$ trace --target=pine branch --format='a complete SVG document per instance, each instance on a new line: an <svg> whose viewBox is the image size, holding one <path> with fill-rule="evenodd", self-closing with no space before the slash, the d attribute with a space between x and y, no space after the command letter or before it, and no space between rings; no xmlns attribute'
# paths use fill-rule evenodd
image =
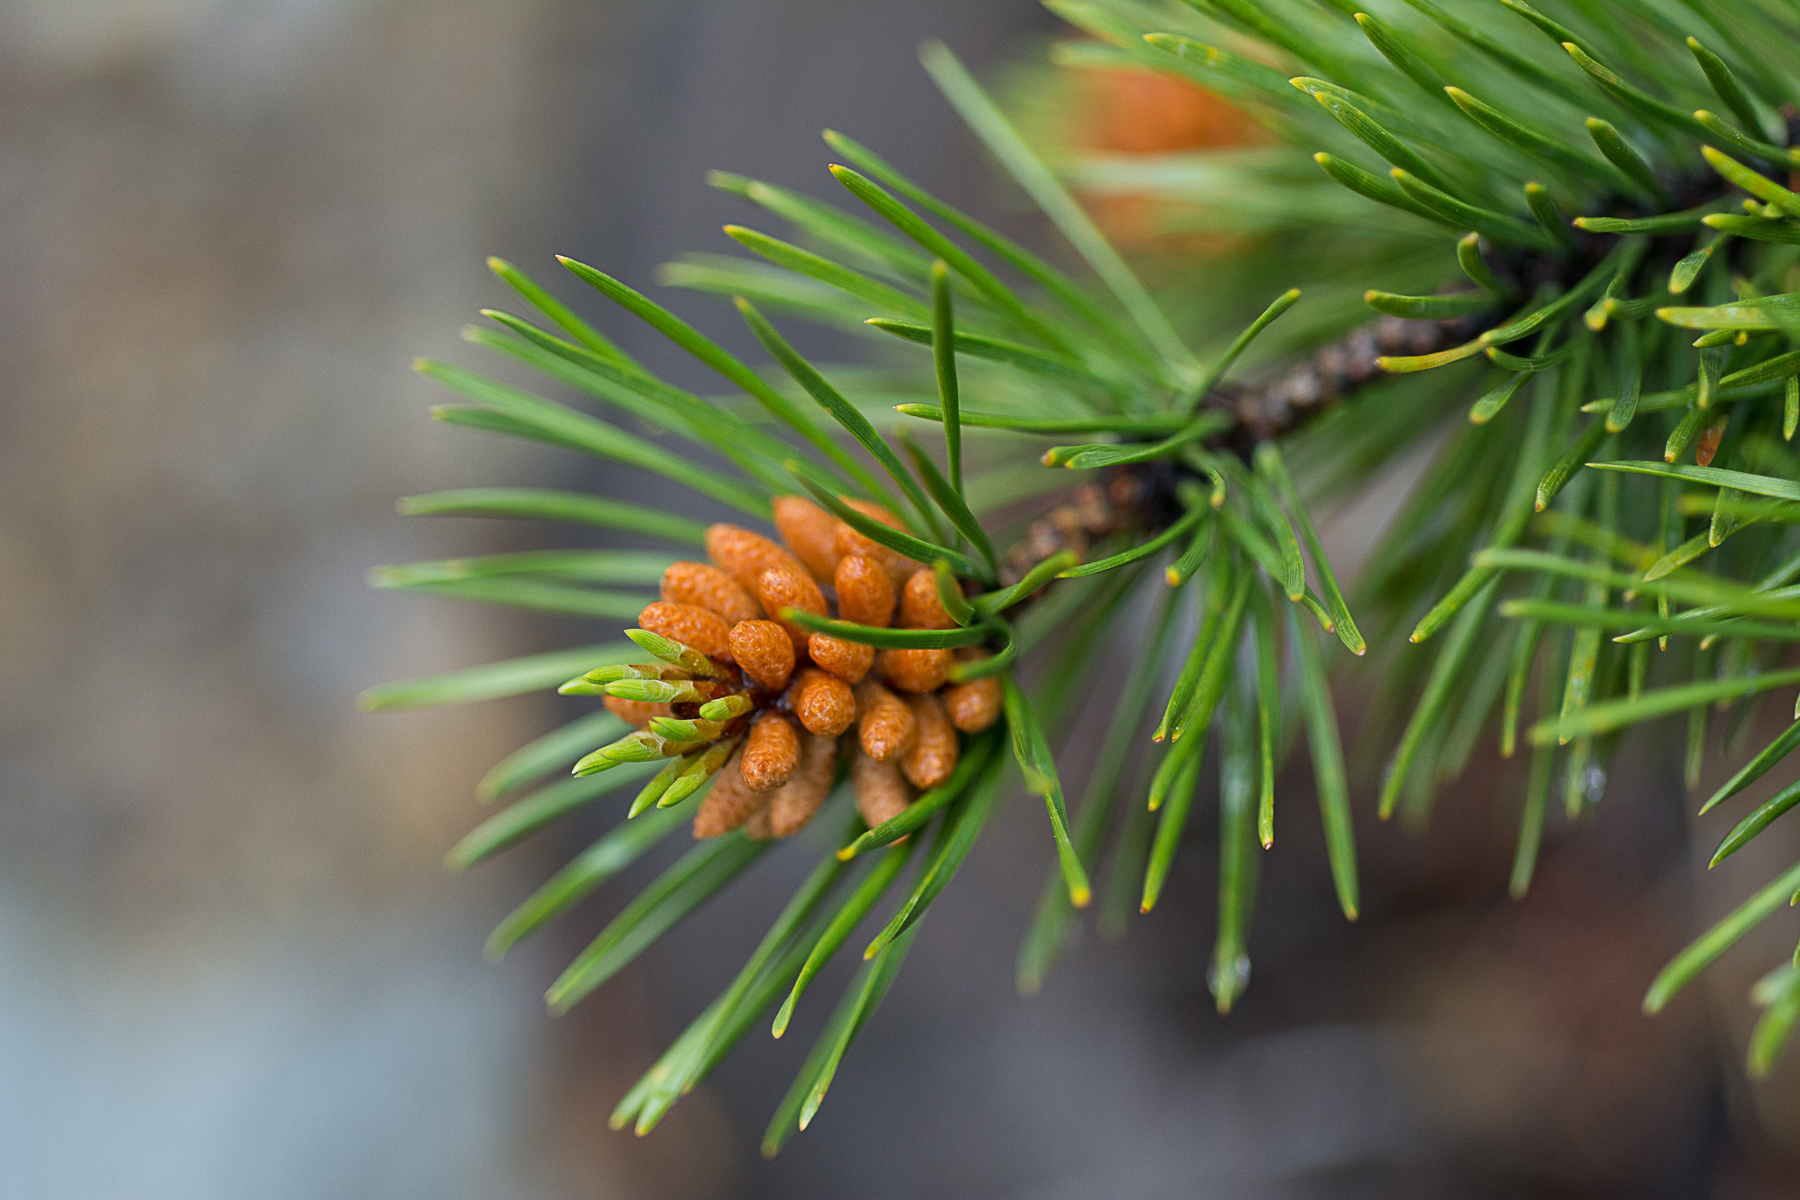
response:
<svg viewBox="0 0 1800 1200"><path fill-rule="evenodd" d="M1381 668L1363 727L1389 755L1378 810L1420 823L1492 722L1502 755L1533 747L1510 890L1527 891L1559 781L1570 818L1598 803L1621 730L1674 715L1687 720L1688 779L1697 779L1711 707L1746 722L1762 694L1800 684L1788 650L1799 618L1800 370L1800 197L1787 184L1800 155L1800 59L1787 20L1760 8L1707 9L1694 36L1662 8L1611 0L1644 40L1522 3L1465 20L1423 0L1379 21L1333 0L1350 22L1290 0L1200 0L1178 34L1131 0L1053 0L1052 7L1102 40L1065 61L1166 70L1265 120L1272 145L1133 165L1045 158L944 46L922 53L947 98L1093 275L1097 288L926 192L869 148L829 133L848 210L736 175L711 180L793 227L781 238L734 224L727 234L758 259L692 259L665 280L730 296L780 373L749 365L624 281L564 258L571 274L720 374L741 396L707 399L658 380L543 284L496 260L492 268L538 315L498 313L466 336L625 418L630 427L447 363L420 369L467 400L436 417L658 472L750 529L576 493L487 487L410 498L404 512L570 521L705 550L706 563L659 552L543 551L377 568L374 585L628 622L627 639L391 684L363 697L370 710L465 702L556 687L604 706L509 756L479 784L483 797L523 792L451 851L452 866L474 863L617 790L624 819L523 903L489 942L496 954L561 914L689 817L699 842L604 927L549 993L566 1010L819 815L841 834L722 994L619 1106L614 1122L647 1131L782 998L777 1037L821 970L886 894L902 896L774 1118L767 1153L811 1120L922 926L1014 782L1045 799L1044 851L1057 865L1020 957L1020 986L1036 991L1098 882L1103 931L1162 896L1217 732L1221 887L1210 984L1221 1012L1245 1001L1259 854L1271 852L1284 710L1304 721L1338 905L1354 920L1361 904L1350 808L1358 800L1330 698L1326 633ZM1144 282L1070 184L1123 186L1231 233L1207 270L1201 318ZM1365 482L1470 405L1347 594L1302 497ZM1055 749L1103 651L1139 654L1083 803L1070 812ZM900 382L807 361L777 325L794 314L890 338L915 368ZM1676 958L1645 1001L1654 1010L1792 892L1791 870ZM1766 1071L1800 1018L1800 972L1783 967L1759 983L1751 1070ZM1800 723L1767 746L1701 809L1724 805L1800 746ZM1734 854L1800 802L1792 787L1738 820L1713 860ZM1420 294L1370 288L1364 316L1328 297L1374 262ZM1262 354L1271 325L1300 303L1317 304L1283 355ZM1526 29L1556 42L1555 70L1512 48ZM1301 282L1259 310L1239 280ZM915 421L942 425L942 461L906 436ZM1207 35L1316 72L1293 80ZM1152 593L1161 599L1148 637L1130 621ZM1135 756L1143 778L1113 778Z"/></svg>

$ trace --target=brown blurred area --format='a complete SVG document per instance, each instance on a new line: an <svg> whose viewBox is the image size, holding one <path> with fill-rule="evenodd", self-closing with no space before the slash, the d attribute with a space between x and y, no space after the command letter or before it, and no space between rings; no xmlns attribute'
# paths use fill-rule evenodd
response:
<svg viewBox="0 0 1800 1200"><path fill-rule="evenodd" d="M1105 152L1143 154L1238 146L1268 142L1268 134L1243 112L1215 95L1176 78L1144 70L1096 69L1079 72L1082 94L1073 116L1074 141L1085 148Z"/></svg>
<svg viewBox="0 0 1800 1200"><path fill-rule="evenodd" d="M708 167L749 172L832 199L819 128L842 127L944 194L1040 243L916 66L914 46L934 33L985 69L1055 28L1030 0L851 5L779 0L12 0L0 16L0 615L0 1197L976 1197L1769 1197L1791 1194L1800 1140L1800 1053L1753 1086L1741 1074L1748 985L1784 953L1788 927L1765 929L1654 1022L1636 1005L1665 957L1794 855L1780 830L1704 880L1696 868L1732 813L1690 831L1670 751L1653 737L1628 742L1596 817L1571 831L1557 821L1531 897L1506 901L1518 766L1479 756L1420 838L1364 822L1364 918L1348 929L1334 909L1305 768L1286 782L1251 947L1255 976L1236 1013L1218 1018L1205 989L1217 851L1199 818L1163 906L1117 947L1086 939L1030 1002L1012 991L1013 954L1051 856L1039 806L1012 803L931 917L895 990L846 1063L815 1126L767 1165L754 1147L847 970L833 969L781 1044L758 1032L649 1139L607 1132L604 1120L623 1091L731 976L807 864L804 851L781 853L567 1018L545 1016L540 990L665 858L644 865L497 966L479 956L493 921L618 814L597 810L464 877L442 873L443 851L481 816L471 786L493 760L575 711L540 697L425 713L361 715L353 697L371 683L612 636L607 628L366 589L368 566L588 538L488 522L400 520L396 495L486 483L582 487L683 505L653 480L428 422L434 392L406 371L415 353L475 362L454 331L504 294L481 265L494 252L550 278L565 251L648 287L658 261L720 245L718 225L747 212L700 182ZM1094 84L1113 150L1215 144L1220 115L1139 76ZM688 387L718 387L648 334L604 317L630 351ZM1075 778L1119 682L1110 665L1066 751ZM722 303L676 294L670 306L740 347ZM1336 520L1336 544L1359 544L1397 482Z"/></svg>
<svg viewBox="0 0 1800 1200"><path fill-rule="evenodd" d="M1088 69L1065 70L1059 83L1068 92L1061 102L1068 119L1058 135L1071 149L1117 155L1154 155L1261 145L1272 141L1267 132L1242 110L1185 80L1141 69ZM1229 248L1233 239L1191 232L1171 233L1165 227L1168 203L1149 196L1115 192L1100 192L1084 197L1084 203L1112 240L1137 252L1175 257L1203 257Z"/></svg>

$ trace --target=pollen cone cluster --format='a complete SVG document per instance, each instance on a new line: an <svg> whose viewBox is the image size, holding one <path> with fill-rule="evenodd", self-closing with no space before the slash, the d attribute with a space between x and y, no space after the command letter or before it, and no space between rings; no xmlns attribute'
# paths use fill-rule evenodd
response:
<svg viewBox="0 0 1800 1200"><path fill-rule="evenodd" d="M604 694L607 708L640 730L585 757L575 773L593 774L625 762L668 761L633 803L633 815L654 804L669 807L712 783L694 818L694 836L708 839L739 829L755 839L788 837L808 823L847 768L862 819L871 828L901 813L919 793L947 780L960 758L959 735L991 727L1001 713L1001 688L994 677L952 682L954 664L987 656L983 649L881 649L807 628L793 618L796 612L877 628L940 629L956 625L940 601L936 572L873 541L805 498L775 498L773 516L784 545L734 524L713 524L704 538L710 563L674 562L661 578L661 600L646 605L630 635L655 661L597 669L563 687L566 693ZM849 500L867 516L899 529L897 517L878 506Z"/></svg>

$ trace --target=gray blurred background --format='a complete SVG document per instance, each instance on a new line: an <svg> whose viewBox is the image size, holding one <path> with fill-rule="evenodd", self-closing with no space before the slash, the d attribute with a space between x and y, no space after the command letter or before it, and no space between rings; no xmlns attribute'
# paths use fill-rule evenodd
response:
<svg viewBox="0 0 1800 1200"><path fill-rule="evenodd" d="M782 854L565 1019L543 1014L540 989L653 869L647 863L497 967L479 956L486 929L612 814L590 815L462 878L441 872L442 852L479 818L472 781L559 714L545 697L420 713L361 716L353 697L369 684L608 636L580 623L364 589L369 565L534 545L530 529L393 516L396 495L484 483L570 485L644 496L645 480L427 421L432 390L406 370L415 353L468 359L455 329L504 294L482 264L494 252L553 279L555 251L596 263L642 287L681 250L723 248L719 224L746 214L701 181L706 168L739 170L831 198L821 127L844 128L938 191L1039 241L916 66L918 40L939 35L981 71L1036 53L1056 26L1032 0L10 0L0 7L0 556L0 1197L1053 1197L1770 1196L1790 1194L1800 1140L1800 1072L1791 1061L1755 1088L1741 1078L1746 987L1784 951L1771 929L1653 1023L1637 1015L1642 988L1667 954L1775 869L1794 848L1761 843L1703 882L1664 749L1632 742L1594 822L1554 834L1531 899L1504 900L1518 778L1496 759L1479 760L1424 838L1364 827L1365 919L1348 930L1335 914L1304 770L1288 785L1252 944L1255 979L1238 1013L1218 1018L1204 989L1216 851L1196 832L1162 908L1117 948L1086 940L1030 1001L1012 992L1013 954L1050 857L1040 809L1008 808L935 913L889 1000L847 1062L816 1124L771 1165L754 1148L823 1013L807 1010L782 1044L759 1034L647 1140L605 1130L615 1100L732 974L806 863ZM628 350L688 386L717 387L632 324L609 320ZM674 294L671 307L732 339L725 305ZM1336 519L1339 544L1358 543L1393 488Z"/></svg>

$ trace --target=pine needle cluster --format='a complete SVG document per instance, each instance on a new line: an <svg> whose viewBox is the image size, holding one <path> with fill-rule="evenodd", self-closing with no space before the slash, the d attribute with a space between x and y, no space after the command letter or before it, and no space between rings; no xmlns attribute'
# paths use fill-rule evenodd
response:
<svg viewBox="0 0 1800 1200"><path fill-rule="evenodd" d="M1800 193L1800 9L1777 0L1394 0L1369 11L1351 0L1048 0L1093 39L1058 48L1067 65L1164 71L1205 88L1266 125L1272 144L1143 162L1045 161L945 47L927 45L923 64L974 133L1087 267L1082 280L923 190L870 148L828 131L844 207L738 175L711 181L788 226L784 237L728 225L748 257L700 256L670 266L664 282L730 296L773 366L754 368L625 282L566 258L573 276L722 376L736 395L710 399L661 381L520 269L492 262L530 314L485 311L467 341L533 368L582 400L566 405L445 362L418 369L464 399L433 416L640 468L689 487L721 516L715 525L600 496L530 488L476 488L405 499L402 512L573 521L711 553L550 550L378 568L376 585L640 624L628 638L375 688L369 709L455 703L558 687L609 704L521 748L481 781L483 797L521 794L451 851L452 866L475 864L601 797L641 785L626 817L529 897L492 935L496 955L571 907L695 817L700 840L609 922L548 993L558 1011L586 996L812 817L814 868L729 986L620 1103L613 1125L647 1131L772 1010L778 1038L817 974L878 907L890 913L768 1127L767 1154L805 1125L999 801L1018 785L1043 799L1055 863L1018 959L1021 989L1036 990L1097 890L1103 930L1157 904L1213 752L1219 785L1220 904L1209 981L1222 1012L1244 991L1259 855L1269 849L1284 750L1305 741L1341 910L1358 912L1352 788L1326 673L1374 648L1377 701L1364 725L1387 755L1373 803L1417 822L1496 726L1501 754L1529 756L1511 889L1526 892L1552 806L1576 820L1602 800L1607 768L1632 725L1684 720L1691 787L1712 726L1747 730L1760 697L1799 685L1800 524ZM1230 239L1202 288L1152 294L1072 196L1069 185L1154 191ZM1435 436L1443 445L1347 595L1325 554L1311 509ZM1103 654L1133 660L1079 801L1070 805L1053 751ZM777 330L775 319L805 319L920 348L906 378L808 362ZM1644 999L1651 1013L1800 889L1797 864L1670 962ZM1800 1014L1800 965L1782 965L1759 984L1750 1069L1766 1072ZM932 619L894 623L840 569L853 558L935 605ZM1799 720L1704 802L1727 803L1800 746ZM1800 800L1797 782L1742 818L1713 859L1732 855ZM937 723L949 692L980 681L986 720ZM851 697L817 724L798 680L817 675ZM901 715L940 739L921 775L903 757L921 743ZM753 624L789 665L778 673L750 645ZM768 548L749 557L720 547L741 534ZM781 526L785 547L738 526ZM1255 296L1274 277L1301 288Z"/></svg>

